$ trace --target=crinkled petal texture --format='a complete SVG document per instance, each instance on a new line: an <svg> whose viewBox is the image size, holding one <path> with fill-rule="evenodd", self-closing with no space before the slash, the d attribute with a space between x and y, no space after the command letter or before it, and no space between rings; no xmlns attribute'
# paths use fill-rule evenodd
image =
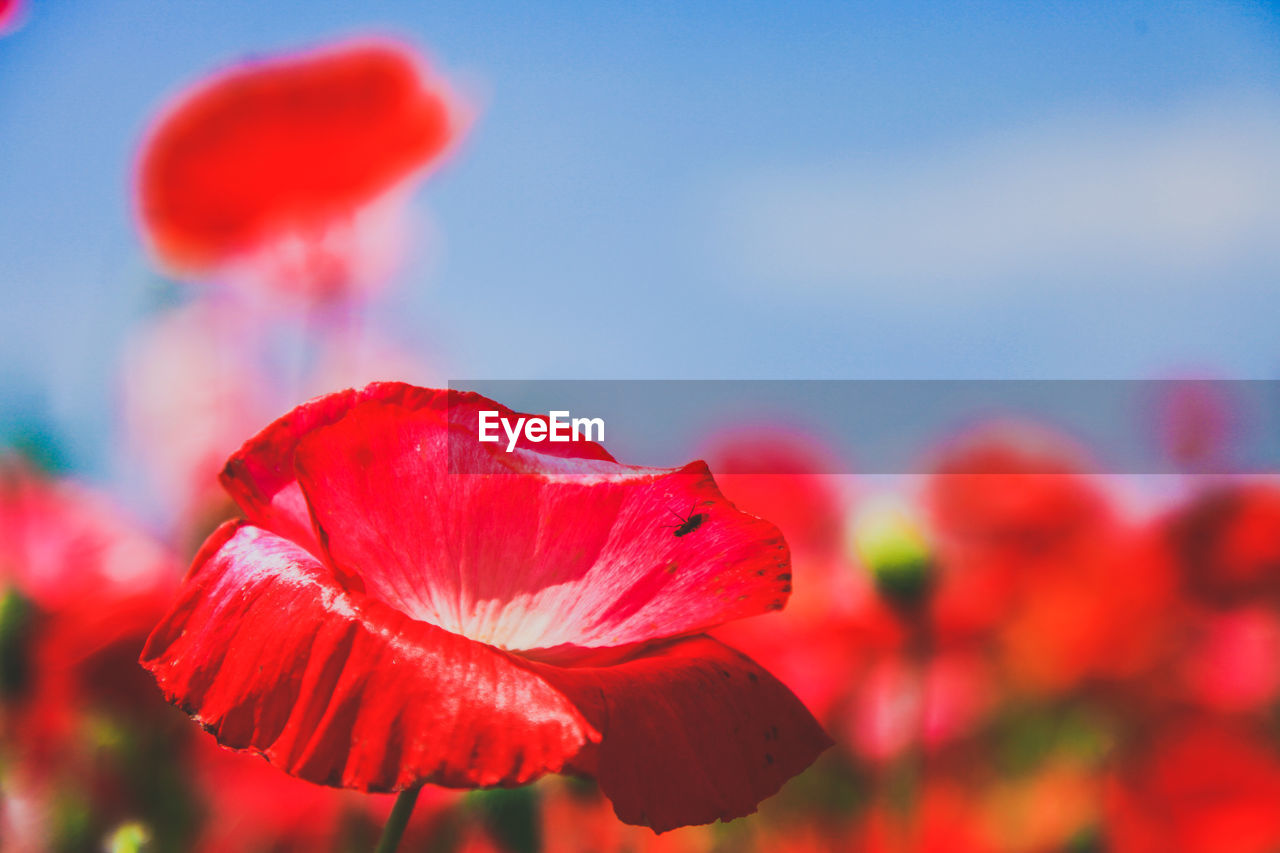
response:
<svg viewBox="0 0 1280 853"><path fill-rule="evenodd" d="M781 607L791 589L787 548L774 526L738 511L721 496L704 464L669 470L624 467L593 443L494 445L475 440L479 412L514 413L481 397L386 383L320 398L291 412L246 444L227 466L223 481L248 517L215 533L198 556L178 602L154 633L142 658L168 696L231 747L256 750L290 773L321 783L371 790L396 790L423 780L460 787L522 784L546 772L566 770L595 774L623 820L663 829L747 814L830 744L824 732L789 690L745 657L697 632L720 623Z"/></svg>
<svg viewBox="0 0 1280 853"><path fill-rule="evenodd" d="M556 770L597 734L567 699L511 654L409 618L373 599L348 597L318 559L293 544L259 528L232 522L213 535L203 550L174 610L152 635L143 658L171 699L212 731L225 746L257 750L287 772L320 783L374 790L398 790L424 777L459 786L523 783L548 770Z"/></svg>

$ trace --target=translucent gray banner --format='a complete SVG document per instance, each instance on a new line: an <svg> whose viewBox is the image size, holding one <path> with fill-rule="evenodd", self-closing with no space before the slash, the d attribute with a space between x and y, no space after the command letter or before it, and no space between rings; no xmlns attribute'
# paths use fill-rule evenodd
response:
<svg viewBox="0 0 1280 853"><path fill-rule="evenodd" d="M597 439L596 422L602 423L604 445L620 462L667 468L698 458L710 458L717 473L768 474L909 474L933 472L946 459L946 470L958 473L988 471L989 459L955 452L967 442L1005 442L1024 449L1020 469L1030 473L1059 471L1068 457L1074 466L1101 474L1280 474L1280 381L1190 380L1116 380L455 380L449 388L477 392L516 412L554 418L557 437L569 436L576 420L580 436ZM505 452L516 424L494 416L487 422L490 447ZM553 438L534 427L530 448ZM529 439L527 423L518 434Z"/></svg>

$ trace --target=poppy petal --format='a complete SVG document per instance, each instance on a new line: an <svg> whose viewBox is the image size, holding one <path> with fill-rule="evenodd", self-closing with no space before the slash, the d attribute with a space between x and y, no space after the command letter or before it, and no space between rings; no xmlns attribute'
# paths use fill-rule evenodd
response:
<svg viewBox="0 0 1280 853"><path fill-rule="evenodd" d="M374 382L358 390L349 389L311 399L276 420L247 442L229 459L221 474L221 483L252 523L307 547L316 556L323 553L317 544L306 502L298 485L295 470L295 457L300 440L312 431L340 420L357 404L379 402L409 411L428 410L446 414L450 420L474 431L480 409L496 410L504 417L517 416L512 410L476 394L424 388L398 382ZM597 443L579 441L547 446L559 455L612 461L612 457Z"/></svg>
<svg viewBox="0 0 1280 853"><path fill-rule="evenodd" d="M794 694L751 659L709 637L701 636L675 642L622 663L604 667L545 668L544 677L576 702L584 715L604 736L598 746L588 747L573 766L596 777L621 820L663 831L682 826L736 818L754 812L759 802L777 791L783 783L803 770L833 742Z"/></svg>
<svg viewBox="0 0 1280 853"><path fill-rule="evenodd" d="M598 735L573 705L519 658L421 622L339 587L325 566L301 548L265 530L234 521L216 531L197 557L177 602L149 639L142 658L171 702L180 706L228 747L258 752L284 771L313 782L374 791L398 790L422 780L459 787L521 784L558 769Z"/></svg>
<svg viewBox="0 0 1280 853"><path fill-rule="evenodd" d="M774 525L738 511L720 493L702 462L679 469L637 468L603 460L553 459L531 451L484 450L470 431L437 411L366 401L352 408L341 420L311 432L298 442L295 465L322 542L337 572L405 614L477 640L524 652L552 650L553 655L653 642L781 607L790 591L789 553ZM464 474L451 473L446 458L460 447L471 454Z"/></svg>

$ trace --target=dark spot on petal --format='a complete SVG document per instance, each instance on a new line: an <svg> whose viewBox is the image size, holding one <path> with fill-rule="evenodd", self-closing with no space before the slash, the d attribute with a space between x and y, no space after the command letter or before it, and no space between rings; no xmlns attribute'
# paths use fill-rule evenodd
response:
<svg viewBox="0 0 1280 853"><path fill-rule="evenodd" d="M765 761L767 765L772 765L774 762L774 758L771 753L765 753Z"/></svg>
<svg viewBox="0 0 1280 853"><path fill-rule="evenodd" d="M758 675L754 672L748 672L748 677L750 681L754 684L759 682Z"/></svg>

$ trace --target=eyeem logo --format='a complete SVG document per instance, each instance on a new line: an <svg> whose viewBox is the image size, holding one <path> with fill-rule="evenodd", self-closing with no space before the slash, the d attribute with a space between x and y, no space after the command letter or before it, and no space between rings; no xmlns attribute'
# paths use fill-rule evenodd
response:
<svg viewBox="0 0 1280 853"><path fill-rule="evenodd" d="M600 418L571 418L569 411L549 411L546 420L536 417L517 417L513 424L511 420L500 416L500 412L483 410L479 412L478 433L480 442L499 443L502 437L497 432L500 425L507 438L506 452L513 452L522 433L527 440L534 443L546 441L559 443L583 440L599 442L604 441L604 420Z"/></svg>

